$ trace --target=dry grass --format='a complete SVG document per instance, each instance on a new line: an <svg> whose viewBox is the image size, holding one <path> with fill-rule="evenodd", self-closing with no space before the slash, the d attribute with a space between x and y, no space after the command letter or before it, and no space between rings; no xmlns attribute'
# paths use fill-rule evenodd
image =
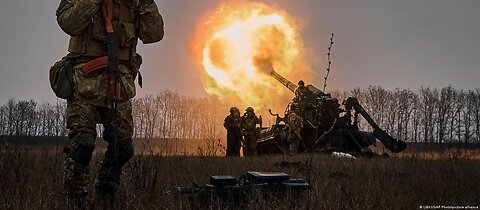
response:
<svg viewBox="0 0 480 210"><path fill-rule="evenodd" d="M426 159L409 157L361 159L354 160L338 158L323 154L306 154L293 157L281 156L246 158L233 158L211 157L137 155L124 167L123 182L118 194L118 209L188 209L189 205L184 198L176 194L175 186L190 186L192 182L206 184L210 175L230 175L239 176L249 170L264 171L285 171L295 178L306 178L314 187L307 195L300 209L417 209L421 205L480 205L480 165L478 160L464 159L459 156L454 159L442 158ZM59 148L34 149L26 147L0 147L0 209L63 209L62 190L62 166L64 157ZM285 201L252 203L247 209L288 209ZM92 162L92 183L101 157L97 154Z"/></svg>
<svg viewBox="0 0 480 210"><path fill-rule="evenodd" d="M443 151L433 151L413 152L407 151L398 155L401 157L415 158L428 159L438 160L447 159L467 159L480 161L480 149L464 149L450 148Z"/></svg>

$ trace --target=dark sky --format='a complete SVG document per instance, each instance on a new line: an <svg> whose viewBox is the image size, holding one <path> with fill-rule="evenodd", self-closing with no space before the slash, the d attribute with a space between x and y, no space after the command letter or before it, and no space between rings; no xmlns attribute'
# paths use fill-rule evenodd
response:
<svg viewBox="0 0 480 210"><path fill-rule="evenodd" d="M315 81L305 81L322 87L326 63L326 52L331 32L335 33L335 42L332 54L333 64L328 89L351 89L357 87L365 88L371 85L379 85L387 89L404 88L418 89L422 86L443 87L450 85L456 88L467 89L479 88L480 72L480 0L330 0L266 0L260 1L277 5L301 21L302 28L301 35L308 50L308 60L317 76ZM0 104L5 103L9 98L54 101L55 97L49 88L48 77L49 67L66 53L68 38L56 24L55 13L59 0L16 0L2 2L0 9ZM198 67L189 52L187 44L193 33L198 17L208 11L212 11L219 0L155 0L165 20L166 34L163 42L147 46L141 45L138 49L145 59L142 68L144 79L144 88L138 90L138 95L153 94L166 89L178 91L180 94L192 96L205 96Z"/></svg>

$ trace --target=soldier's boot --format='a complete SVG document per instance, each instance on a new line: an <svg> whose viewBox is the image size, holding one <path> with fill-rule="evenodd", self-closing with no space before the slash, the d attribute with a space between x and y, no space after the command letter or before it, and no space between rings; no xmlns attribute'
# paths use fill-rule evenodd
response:
<svg viewBox="0 0 480 210"><path fill-rule="evenodd" d="M89 202L87 199L88 194L86 189L88 184L89 174L89 167L78 163L70 157L65 160L64 177L64 193L66 197L65 202L66 200L66 205L67 209L72 209L85 210L90 208Z"/></svg>
<svg viewBox="0 0 480 210"><path fill-rule="evenodd" d="M98 209L102 209L106 210L115 209L114 206L115 199L116 189L108 185L100 184L96 186L95 199L95 208Z"/></svg>

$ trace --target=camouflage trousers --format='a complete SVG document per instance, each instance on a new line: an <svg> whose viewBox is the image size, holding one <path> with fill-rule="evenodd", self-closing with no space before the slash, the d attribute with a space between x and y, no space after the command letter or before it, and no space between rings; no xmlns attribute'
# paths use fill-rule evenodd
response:
<svg viewBox="0 0 480 210"><path fill-rule="evenodd" d="M300 145L300 138L294 133L289 133L287 140L287 141L289 144L289 154L296 154Z"/></svg>
<svg viewBox="0 0 480 210"><path fill-rule="evenodd" d="M103 138L108 144L106 152L99 169L96 183L96 187L107 188L115 191L120 184L120 177L123 167L134 154L132 142L133 127L132 110L131 101L117 103L116 121L112 123L113 113L107 107L98 107L74 98L67 101L67 126L69 130L69 144L66 151L67 155L64 165L64 188L67 198L78 199L84 199L87 193L87 189L90 174L89 165L95 146L95 140L97 135L96 128L97 123L102 123L105 129L103 133ZM83 201L70 201L78 203Z"/></svg>
<svg viewBox="0 0 480 210"><path fill-rule="evenodd" d="M244 136L243 154L245 157L249 156L253 156L257 154L257 136L255 135L244 135L243 138Z"/></svg>

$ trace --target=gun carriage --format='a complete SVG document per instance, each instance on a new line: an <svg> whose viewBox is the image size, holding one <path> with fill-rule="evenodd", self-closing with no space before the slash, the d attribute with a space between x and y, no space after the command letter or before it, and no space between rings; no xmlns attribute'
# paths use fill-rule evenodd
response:
<svg viewBox="0 0 480 210"><path fill-rule="evenodd" d="M291 113L292 104L296 104L300 109L300 113L296 113L302 117L304 126L301 132L301 146L300 151L307 152L313 151L336 152L343 152L351 154L355 156L371 156L375 154L368 148L376 143L378 139L387 149L394 153L400 152L406 149L406 143L400 140L395 139L379 127L358 101L355 97L349 97L340 105L337 98L333 98L330 93L325 93L312 85L305 85L302 96L296 96L287 106L282 117L278 114L274 114L269 110L270 114L276 117L275 124L268 128L262 128L259 133L259 137L257 145L258 154L285 153L288 151L288 147L286 127L288 115ZM272 66L267 66L268 73L275 79L286 87L294 94L299 87L276 72ZM360 114L372 128L373 132L360 131L358 124Z"/></svg>

